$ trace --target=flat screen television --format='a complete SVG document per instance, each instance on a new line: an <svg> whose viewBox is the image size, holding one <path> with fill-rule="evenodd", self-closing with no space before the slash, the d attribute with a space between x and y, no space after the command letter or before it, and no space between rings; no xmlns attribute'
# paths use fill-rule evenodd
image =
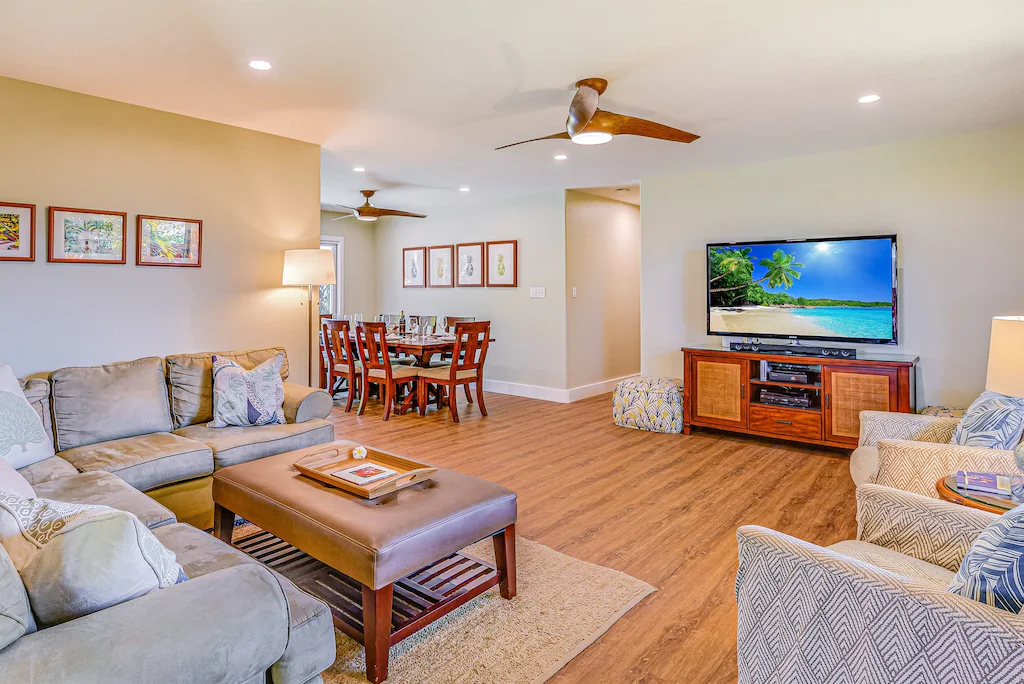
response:
<svg viewBox="0 0 1024 684"><path fill-rule="evenodd" d="M897 309L897 243L895 235L707 244L708 302L707 331L709 335L763 338L782 338L857 343L896 344L898 340Z"/></svg>

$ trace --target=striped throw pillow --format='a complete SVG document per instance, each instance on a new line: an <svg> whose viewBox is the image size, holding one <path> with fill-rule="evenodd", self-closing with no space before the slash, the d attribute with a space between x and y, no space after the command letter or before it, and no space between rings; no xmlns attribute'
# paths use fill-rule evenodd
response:
<svg viewBox="0 0 1024 684"><path fill-rule="evenodd" d="M1010 397L986 390L971 405L963 416L955 429L951 443L963 446L1008 450L1012 450L1020 442L1024 426L1024 398Z"/></svg>
<svg viewBox="0 0 1024 684"><path fill-rule="evenodd" d="M1024 504L1007 512L987 527L971 546L949 588L950 592L1008 611L1019 613L1024 605Z"/></svg>

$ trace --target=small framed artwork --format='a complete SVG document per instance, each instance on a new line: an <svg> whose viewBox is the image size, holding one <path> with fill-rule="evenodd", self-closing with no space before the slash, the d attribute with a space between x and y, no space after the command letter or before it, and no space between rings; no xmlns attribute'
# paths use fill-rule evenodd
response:
<svg viewBox="0 0 1024 684"><path fill-rule="evenodd" d="M427 251L425 247L403 248L403 287L408 288L424 288L426 285L426 253Z"/></svg>
<svg viewBox="0 0 1024 684"><path fill-rule="evenodd" d="M49 207L48 262L125 264L125 228L127 220L126 213L55 207Z"/></svg>
<svg viewBox="0 0 1024 684"><path fill-rule="evenodd" d="M0 202L0 261L35 261L35 205Z"/></svg>
<svg viewBox="0 0 1024 684"><path fill-rule="evenodd" d="M429 267L428 278L428 287L437 288L454 287L453 263L454 259L454 245L443 245L428 247L427 255Z"/></svg>
<svg viewBox="0 0 1024 684"><path fill-rule="evenodd" d="M485 246L483 242L476 243L465 243L456 245L456 286L461 287L483 287L486 268L486 257Z"/></svg>
<svg viewBox="0 0 1024 684"><path fill-rule="evenodd" d="M486 242L486 287L517 287L517 240Z"/></svg>
<svg viewBox="0 0 1024 684"><path fill-rule="evenodd" d="M202 231L202 221L198 220L139 215L137 221L136 264L142 266L164 266L201 267Z"/></svg>

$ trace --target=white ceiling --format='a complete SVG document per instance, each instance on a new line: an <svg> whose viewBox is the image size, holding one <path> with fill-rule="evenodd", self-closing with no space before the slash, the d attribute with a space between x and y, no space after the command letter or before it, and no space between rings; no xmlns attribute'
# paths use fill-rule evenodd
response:
<svg viewBox="0 0 1024 684"><path fill-rule="evenodd" d="M817 152L996 125L1024 118L1024 0L1005 0L569 0L157 0L0 0L0 74L323 144L323 201L353 205L361 187L380 189L376 204L409 210L536 191L628 183L647 175ZM497 152L495 146L561 131L575 80L596 75L611 81L602 108L646 117L703 135L690 146L623 136L604 146L585 148L563 141L544 141ZM274 70L260 73L245 66L254 57L271 61ZM883 101L869 107L856 104L858 95L880 92ZM570 155L563 163L551 159L558 151ZM367 167L367 175L352 173L354 164Z"/></svg>

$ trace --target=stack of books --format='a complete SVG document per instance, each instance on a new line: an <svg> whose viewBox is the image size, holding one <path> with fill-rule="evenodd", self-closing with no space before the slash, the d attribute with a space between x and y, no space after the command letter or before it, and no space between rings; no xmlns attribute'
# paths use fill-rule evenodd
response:
<svg viewBox="0 0 1024 684"><path fill-rule="evenodd" d="M957 488L966 491L972 491L989 494L1007 499L1011 497L1011 478L1007 475L1000 475L989 473L981 473L966 471L958 471L956 474Z"/></svg>

